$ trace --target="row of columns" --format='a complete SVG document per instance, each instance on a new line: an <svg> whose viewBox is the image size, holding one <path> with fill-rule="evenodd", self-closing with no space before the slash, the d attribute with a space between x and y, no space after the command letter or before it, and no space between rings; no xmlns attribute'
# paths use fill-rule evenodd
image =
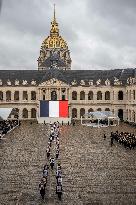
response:
<svg viewBox="0 0 136 205"><path fill-rule="evenodd" d="M127 100L130 101L136 100L136 91L134 90L127 90ZM134 94L134 92L135 92L135 93Z"/></svg>
<svg viewBox="0 0 136 205"><path fill-rule="evenodd" d="M47 100L51 100L51 93L52 91L56 91L57 95L57 100L62 100L62 89L64 89L60 87L61 88L41 88L43 89L39 88L38 92L39 100L43 100L43 96L45 92L45 99ZM69 88L64 88L65 89L65 99L69 99Z"/></svg>
<svg viewBox="0 0 136 205"><path fill-rule="evenodd" d="M57 99L60 100L61 100L62 94L62 89L64 89L60 87L58 88L39 88L38 93L38 99L41 100L42 100L43 96L43 90L45 90L45 99L50 100L51 98L51 91L55 90L57 93ZM72 91L69 90L69 88L63 88L65 89L65 93L66 99L70 100L71 102L72 98ZM118 92L113 91L111 92L110 93L110 99L111 101L115 101L118 100ZM23 99L23 91L19 91L19 101L22 101ZM97 99L97 92L93 92L93 100L96 101ZM28 101L31 101L31 91L27 91L28 97ZM85 101L88 101L88 93L90 92L86 92L85 90ZM11 92L11 101L14 101L14 92ZM3 92L3 100L6 101L6 92ZM77 100L80 100L80 93L76 91L77 93ZM105 92L102 92L102 100L105 100Z"/></svg>
<svg viewBox="0 0 136 205"><path fill-rule="evenodd" d="M85 113L88 113L88 110L91 109L87 107L83 107L79 108L80 107L76 108L76 107L77 106L73 107L70 109L69 110L69 114L72 118L72 111L75 107L77 110L77 119L80 119L80 111L82 108L85 109ZM94 111L98 111L96 110L100 107L96 108L92 108L93 110ZM105 111L105 108L101 110L101 111ZM110 111L112 111L114 110L111 110L109 107Z"/></svg>
<svg viewBox="0 0 136 205"><path fill-rule="evenodd" d="M25 118L23 118L23 109L26 108L28 111L28 118L26 118L27 119L31 119L31 116L32 108L25 107L20 107L18 108L19 110L19 119L24 119L25 119ZM36 110L36 116L37 114L37 108L35 108Z"/></svg>
<svg viewBox="0 0 136 205"><path fill-rule="evenodd" d="M19 101L23 101L24 100L23 97L23 91L19 91ZM28 100L26 101L31 101L31 91L27 91ZM14 98L14 92L11 92L11 101L15 101ZM6 101L6 92L3 92L3 101Z"/></svg>
<svg viewBox="0 0 136 205"><path fill-rule="evenodd" d="M127 110L127 117L128 121L132 122L136 122L136 112L133 110Z"/></svg>
<svg viewBox="0 0 136 205"><path fill-rule="evenodd" d="M118 92L113 91L111 92L110 93L110 101L115 101L113 100L117 101L118 99ZM93 90L93 101L96 101L97 99L97 92L99 91L95 92ZM88 98L88 96L89 92L85 92L85 101L89 101ZM79 91L75 91L77 92L77 100L80 100L80 95ZM102 92L102 100L105 100L105 92ZM71 97L72 95L73 90L71 93Z"/></svg>

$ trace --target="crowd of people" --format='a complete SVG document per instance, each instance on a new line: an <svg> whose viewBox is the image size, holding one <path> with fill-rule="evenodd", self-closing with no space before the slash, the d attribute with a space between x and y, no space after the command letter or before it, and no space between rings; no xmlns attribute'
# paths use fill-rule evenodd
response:
<svg viewBox="0 0 136 205"><path fill-rule="evenodd" d="M0 139L11 130L19 124L19 121L17 120L11 120L13 121L7 120L3 120L5 121L0 121Z"/></svg>
<svg viewBox="0 0 136 205"><path fill-rule="evenodd" d="M113 143L114 140L118 142L123 145L124 145L125 148L134 149L136 145L136 136L134 134L126 132L121 132L120 134L117 130L115 133L111 132L111 145L112 147Z"/></svg>
<svg viewBox="0 0 136 205"><path fill-rule="evenodd" d="M46 184L47 186L47 181L49 170L49 164L52 171L54 170L54 167L56 167L56 193L58 196L59 200L61 200L62 192L62 173L60 160L58 160L59 156L59 151L60 153L59 146L59 123L57 122L55 123L50 125L50 134L46 151L48 163L44 166L43 171L43 175L41 181L39 185L40 193L42 197L43 200L45 196ZM53 150L53 143L55 143L55 150ZM52 147L52 151L51 153L51 149Z"/></svg>

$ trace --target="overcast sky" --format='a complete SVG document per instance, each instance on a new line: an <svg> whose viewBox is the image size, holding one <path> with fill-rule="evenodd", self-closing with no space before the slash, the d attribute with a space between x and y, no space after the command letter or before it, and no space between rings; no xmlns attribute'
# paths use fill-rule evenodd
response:
<svg viewBox="0 0 136 205"><path fill-rule="evenodd" d="M67 42L71 52L72 64L72 69L108 69L121 68L136 67L136 0L3 0L1 5L0 14L0 69L37 69L37 57L38 59L41 44L45 37L49 36L50 25L53 15L53 4L56 3L56 14L59 25L60 33Z"/></svg>

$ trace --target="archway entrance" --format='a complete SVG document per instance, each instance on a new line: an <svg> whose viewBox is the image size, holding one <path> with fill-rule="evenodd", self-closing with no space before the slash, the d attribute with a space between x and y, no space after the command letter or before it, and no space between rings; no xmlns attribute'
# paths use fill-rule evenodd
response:
<svg viewBox="0 0 136 205"><path fill-rule="evenodd" d="M72 118L77 118L77 110L78 109L74 108L72 110Z"/></svg>
<svg viewBox="0 0 136 205"><path fill-rule="evenodd" d="M31 110L31 118L36 118L36 110L37 109L33 108Z"/></svg>
<svg viewBox="0 0 136 205"><path fill-rule="evenodd" d="M119 120L123 120L123 109L119 109L118 112L118 117L121 119Z"/></svg>
<svg viewBox="0 0 136 205"><path fill-rule="evenodd" d="M23 118L28 118L28 111L25 107L23 110L23 114L22 112L23 115Z"/></svg>
<svg viewBox="0 0 136 205"><path fill-rule="evenodd" d="M56 101L57 99L57 95L56 91L52 91L51 94L51 99L52 101Z"/></svg>

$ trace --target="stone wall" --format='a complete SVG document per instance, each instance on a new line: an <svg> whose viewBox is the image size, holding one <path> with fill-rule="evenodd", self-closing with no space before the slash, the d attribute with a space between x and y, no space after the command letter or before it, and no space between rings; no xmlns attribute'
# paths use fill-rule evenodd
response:
<svg viewBox="0 0 136 205"><path fill-rule="evenodd" d="M39 100L43 100L43 89L47 90L48 94L45 100L51 100L51 96L50 92L56 88L58 97L57 100L62 100L62 91L61 93L62 88L66 89L65 95L65 99L68 99L69 103L69 116L72 117L73 109L76 109L77 111L76 119L80 119L81 116L84 112L101 110L102 111L109 110L117 115L121 112L123 112L123 120L127 120L130 122L134 122L136 121L135 117L136 113L136 85L120 86L92 86L88 87L82 86L68 86L64 87L64 85L61 87L60 85L55 87L49 84L48 87L30 86L15 87L9 86L3 86L0 88L0 92L2 92L3 100L0 93L0 107L10 107L19 109L19 119L30 119L35 117L32 117L32 109L35 109L38 114ZM27 109L28 113L28 117L23 118L23 109ZM7 100L7 96L6 96L8 91L12 92L11 93L11 99ZM19 99L14 97L15 91L19 91ZM119 100L119 92L123 92L123 98ZM77 98L73 100L73 92L76 92ZM89 97L89 92L93 92L93 98ZM35 92L35 99L32 99L32 92ZM106 97L106 92L109 92L110 97ZM23 95L27 93L27 97L25 99L25 95ZM100 95L98 97L98 91Z"/></svg>

